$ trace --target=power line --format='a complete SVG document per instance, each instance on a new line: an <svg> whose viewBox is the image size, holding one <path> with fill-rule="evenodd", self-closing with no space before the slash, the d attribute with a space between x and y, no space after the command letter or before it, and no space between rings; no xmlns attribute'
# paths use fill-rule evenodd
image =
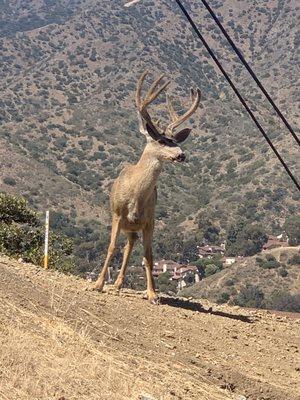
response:
<svg viewBox="0 0 300 400"><path fill-rule="evenodd" d="M201 0L203 4L209 12L212 17L235 52L258 86L261 90L265 96L285 125L296 141L300 147L300 140L287 120L277 106L269 94L248 63L229 35L219 19L210 6L206 0Z"/></svg>
<svg viewBox="0 0 300 400"><path fill-rule="evenodd" d="M227 81L242 104L259 130L262 134L272 150L285 169L288 174L299 191L300 191L300 186L297 180L292 173L285 162L280 155L267 135L265 131L247 104L245 100L239 92L237 88L217 58L213 51L208 44L202 35L189 14L183 5L180 0L175 0L178 5L192 27L195 32L202 42L208 52L224 76Z"/></svg>

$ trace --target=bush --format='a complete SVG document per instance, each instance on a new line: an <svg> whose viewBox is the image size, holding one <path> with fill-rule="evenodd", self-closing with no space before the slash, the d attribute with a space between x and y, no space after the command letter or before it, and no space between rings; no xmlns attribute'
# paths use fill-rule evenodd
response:
<svg viewBox="0 0 300 400"><path fill-rule="evenodd" d="M0 193L0 223L4 223L9 224L13 222L18 223L23 223L33 225L37 224L38 220L37 214L32 210L28 206L27 201L23 198L18 197L9 195L2 193Z"/></svg>
<svg viewBox="0 0 300 400"><path fill-rule="evenodd" d="M235 282L235 280L230 278L228 279L224 282L224 285L229 287L230 286L234 286Z"/></svg>
<svg viewBox="0 0 300 400"><path fill-rule="evenodd" d="M205 269L205 275L204 273L205 277L206 277L210 276L220 271L221 270L220 267L217 266L213 264L208 264Z"/></svg>
<svg viewBox="0 0 300 400"><path fill-rule="evenodd" d="M264 294L262 290L259 287L248 284L244 287L242 287L238 295L234 300L234 303L242 307L258 308L262 308L263 306Z"/></svg>
<svg viewBox="0 0 300 400"><path fill-rule="evenodd" d="M282 267L280 268L279 268L277 272L278 272L278 275L282 277L286 277L288 274L288 270L287 272L286 268Z"/></svg>
<svg viewBox="0 0 300 400"><path fill-rule="evenodd" d="M227 302L230 298L230 297L229 293L225 292L224 292L220 294L216 301L218 304L222 304Z"/></svg>
<svg viewBox="0 0 300 400"><path fill-rule="evenodd" d="M300 265L300 253L293 255L290 259L289 257L288 264L291 265Z"/></svg>
<svg viewBox="0 0 300 400"><path fill-rule="evenodd" d="M300 215L295 215L287 218L283 226L284 229L288 237L288 241L290 245L295 246L300 244Z"/></svg>
<svg viewBox="0 0 300 400"><path fill-rule="evenodd" d="M271 254L267 254L266 256L266 260L269 261L276 261L276 258Z"/></svg>
<svg viewBox="0 0 300 400"><path fill-rule="evenodd" d="M26 262L31 262L39 265L43 259L43 253L44 235L42 223L39 220L36 212L30 209L25 199L1 193L0 196L0 251L5 254L17 258L21 257ZM72 242L68 239L62 236L51 233L49 240L49 266L56 269L59 269L65 272L72 272L75 267L72 255Z"/></svg>
<svg viewBox="0 0 300 400"><path fill-rule="evenodd" d="M266 269L270 269L279 268L281 266L280 262L279 262L276 260L270 260L268 261L264 261L261 266L262 268Z"/></svg>
<svg viewBox="0 0 300 400"><path fill-rule="evenodd" d="M281 263L277 261L275 257L273 255L269 254L267 256L266 254L266 259L264 259L260 257L256 257L256 261L258 265L262 268L267 269L272 269L281 267Z"/></svg>
<svg viewBox="0 0 300 400"><path fill-rule="evenodd" d="M176 282L172 281L170 272L167 271L167 272L160 274L157 279L157 288L159 292L168 293L170 292L175 293L177 292L177 286Z"/></svg>
<svg viewBox="0 0 300 400"><path fill-rule="evenodd" d="M4 183L11 186L15 186L16 184L16 182L14 178L7 176L8 177L4 177L3 180Z"/></svg>
<svg viewBox="0 0 300 400"><path fill-rule="evenodd" d="M265 303L266 308L273 309L281 311L300 312L300 294L294 295L293 295L288 292L281 291L279 290L275 290L277 291L273 291L269 298L267 299L266 304Z"/></svg>

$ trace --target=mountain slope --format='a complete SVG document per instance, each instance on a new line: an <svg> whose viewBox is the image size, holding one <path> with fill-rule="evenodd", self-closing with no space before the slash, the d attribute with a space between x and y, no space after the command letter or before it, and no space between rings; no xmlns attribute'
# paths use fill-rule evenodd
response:
<svg viewBox="0 0 300 400"><path fill-rule="evenodd" d="M224 400L238 400L244 396L249 400L282 400L286 398L296 400L300 395L298 382L297 347L299 320L292 314L281 315L216 305L207 302L195 303L164 297L160 306L149 305L139 294L126 290L118 296L87 291L90 285L82 280L0 257L0 323L1 357L2 373L0 377L0 394L3 399L17 398L21 400L37 398L42 399L95 399L135 400L142 399L183 400Z"/></svg>
<svg viewBox="0 0 300 400"><path fill-rule="evenodd" d="M59 7L55 2L35 1L28 5L18 1L0 4L0 11L5 22L0 29L1 60L0 79L2 90L0 98L0 131L3 149L9 148L16 156L12 159L24 173L24 178L28 183L26 189L17 181L16 185L3 188L26 196L38 209L45 206L45 188L40 189L37 180L30 179L26 159L34 159L41 167L41 172L46 167L55 185L49 185L50 207L71 217L75 225L84 214L88 220L99 214L90 210L101 208L100 223L108 225L108 192L113 178L117 176L125 162L135 162L141 153L144 143L138 129L133 100L136 83L141 72L147 68L155 75L161 72L172 78L171 92L183 102L177 104L180 109L187 106L189 86L199 86L202 91L201 109L191 121L193 135L184 146L190 162L183 166L167 166L160 180L157 216L162 220L163 234L170 239L179 224L187 237L197 235L199 215L203 211L224 233L231 223L241 217L262 223L270 230L279 230L286 216L297 212L298 195L289 179L235 98L200 44L195 39L173 2L146 0L131 8L124 8L122 0L102 1L65 1ZM299 41L297 26L300 8L295 0L266 2L227 0L222 2L214 0L210 3L222 17L225 25L260 77L287 115L292 125L299 124L298 94L299 76L297 69L299 53ZM300 167L296 145L263 101L247 75L237 63L213 23L196 1L189 3L193 16L260 118L268 128L268 132L288 162L294 173L299 175ZM14 178L10 163L3 163L0 173L0 178ZM71 200L67 189L56 196L58 186L67 179L69 189L75 192ZM158 103L156 113L165 121L163 104Z"/></svg>

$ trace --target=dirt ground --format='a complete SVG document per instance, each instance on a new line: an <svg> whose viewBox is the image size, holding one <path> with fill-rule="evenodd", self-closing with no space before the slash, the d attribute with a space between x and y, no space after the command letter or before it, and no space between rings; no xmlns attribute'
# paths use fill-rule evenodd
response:
<svg viewBox="0 0 300 400"><path fill-rule="evenodd" d="M0 399L7 400L59 400L91 400L95 399L130 400L246 400L300 400L300 314L276 313L216 305L203 301L194 302L181 299L162 297L160 306L150 305L141 294L126 290L118 294L111 290L101 294L90 290L92 284L79 279L0 257Z"/></svg>

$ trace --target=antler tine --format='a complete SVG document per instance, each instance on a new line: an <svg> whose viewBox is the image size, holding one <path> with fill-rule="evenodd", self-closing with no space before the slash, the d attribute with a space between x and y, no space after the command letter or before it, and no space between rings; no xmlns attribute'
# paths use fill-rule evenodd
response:
<svg viewBox="0 0 300 400"><path fill-rule="evenodd" d="M158 86L159 84L165 76L163 73L162 75L161 75L154 81L150 87L146 96L147 97L151 96L155 90Z"/></svg>
<svg viewBox="0 0 300 400"><path fill-rule="evenodd" d="M154 91L157 86L159 83L164 77L165 76L163 76L158 79L156 85L154 81L154 83L151 87L144 101L144 106L148 106L151 103L159 96L161 92L163 92L170 83L170 81L168 81L160 87L155 91Z"/></svg>
<svg viewBox="0 0 300 400"><path fill-rule="evenodd" d="M195 95L194 90L191 90L191 96L194 97L192 106L191 106L189 110L185 112L182 116L178 117L178 115L175 121L173 120L171 124L167 127L167 131L166 132L171 136L173 132L175 128L176 128L184 122L195 112L199 105L201 97L201 92L198 88Z"/></svg>
<svg viewBox="0 0 300 400"><path fill-rule="evenodd" d="M178 117L177 113L176 113L172 103L169 95L167 94L166 93L167 107L168 111L170 115L172 122L175 122L178 118Z"/></svg>
<svg viewBox="0 0 300 400"><path fill-rule="evenodd" d="M158 126L152 121L147 109L150 103L152 103L160 94L170 83L169 81L163 84L159 88L160 82L164 79L164 75L159 76L152 84L148 90L146 96L142 100L142 86L149 71L145 71L141 76L138 81L135 100L138 111L139 117L140 126L140 130L143 134L147 134L146 123L155 137L156 139L162 135L160 131Z"/></svg>
<svg viewBox="0 0 300 400"><path fill-rule="evenodd" d="M147 76L149 72L147 70L143 72L143 73L138 81L137 87L135 100L138 110L141 110L142 106L141 93L142 85L144 81L146 76Z"/></svg>
<svg viewBox="0 0 300 400"><path fill-rule="evenodd" d="M166 89L166 88L170 83L170 81L167 82L160 87L158 87L158 86L165 76L163 75L159 76L152 84L149 89L143 101L141 97L142 86L145 80L145 79L149 72L147 70L145 71L144 71L139 80L137 86L135 101L137 107L140 112L144 111L147 106L157 98L162 91Z"/></svg>
<svg viewBox="0 0 300 400"><path fill-rule="evenodd" d="M190 95L192 102L194 102L196 95L195 91L192 87L190 90Z"/></svg>

